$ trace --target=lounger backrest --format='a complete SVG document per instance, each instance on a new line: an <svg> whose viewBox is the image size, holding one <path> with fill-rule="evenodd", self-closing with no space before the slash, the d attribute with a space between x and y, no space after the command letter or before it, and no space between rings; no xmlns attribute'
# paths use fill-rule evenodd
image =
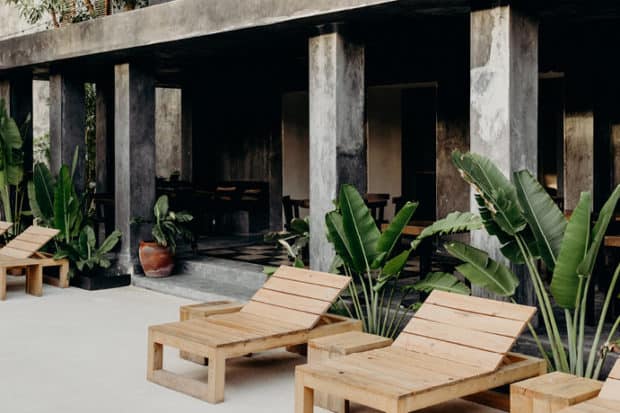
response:
<svg viewBox="0 0 620 413"><path fill-rule="evenodd" d="M478 367L484 370L492 371L498 368L535 312L537 308L476 297L437 291L432 292L396 340L393 345L417 352Z"/></svg>
<svg viewBox="0 0 620 413"><path fill-rule="evenodd" d="M616 401L620 401L620 359L615 364L606 381L599 395L602 398Z"/></svg>
<svg viewBox="0 0 620 413"><path fill-rule="evenodd" d="M266 282L262 288L253 296L249 303L245 305L241 311L267 318L276 319L310 329L316 325L323 314L327 311L350 281L350 277L343 276L285 266L281 266Z"/></svg>
<svg viewBox="0 0 620 413"><path fill-rule="evenodd" d="M44 245L56 236L59 232L58 230L54 229L37 226L30 226L24 231L0 249L0 256L15 258L29 258L35 253Z"/></svg>

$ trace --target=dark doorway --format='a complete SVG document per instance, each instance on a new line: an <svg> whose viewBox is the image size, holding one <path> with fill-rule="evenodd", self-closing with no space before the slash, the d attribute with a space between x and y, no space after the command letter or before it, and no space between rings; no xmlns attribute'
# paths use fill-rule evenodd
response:
<svg viewBox="0 0 620 413"><path fill-rule="evenodd" d="M559 77L540 79L539 85L538 143L538 168L539 180L561 209L563 209L564 187L563 147L564 123L564 79Z"/></svg>
<svg viewBox="0 0 620 413"><path fill-rule="evenodd" d="M419 205L415 215L415 220L436 220L436 87L423 87L404 89L402 99L402 192L404 200L419 201Z"/></svg>

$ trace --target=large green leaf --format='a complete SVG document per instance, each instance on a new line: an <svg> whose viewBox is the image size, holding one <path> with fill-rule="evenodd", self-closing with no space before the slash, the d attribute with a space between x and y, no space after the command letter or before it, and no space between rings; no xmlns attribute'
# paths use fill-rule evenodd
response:
<svg viewBox="0 0 620 413"><path fill-rule="evenodd" d="M356 269L352 257L348 240L345 233L342 221L342 217L337 211L332 211L327 213L325 218L327 231L327 238L333 245L337 255L344 263L351 268Z"/></svg>
<svg viewBox="0 0 620 413"><path fill-rule="evenodd" d="M377 243L381 234L363 199L353 185L343 184L340 191L339 203L344 231L349 243L351 255L356 271L360 272L364 272L368 270L378 254L377 249Z"/></svg>
<svg viewBox="0 0 620 413"><path fill-rule="evenodd" d="M169 208L169 204L167 195L161 195L157 200L154 206L154 214L157 220L160 220L164 218L168 213Z"/></svg>
<svg viewBox="0 0 620 413"><path fill-rule="evenodd" d="M491 292L501 296L508 297L513 296L519 283L517 276L506 266L490 258L486 252L463 243L457 242L451 242L445 245L447 251L453 256L466 263L456 267L456 270L468 279L471 283L484 288Z"/></svg>
<svg viewBox="0 0 620 413"><path fill-rule="evenodd" d="M493 220L500 226L502 230L510 235L514 235L525 228L526 222L519 208L516 191L514 186L491 160L483 156L472 153L462 153L457 150L453 152L452 158L455 165L459 170L465 180L473 186L485 202L489 211L492 215Z"/></svg>
<svg viewBox="0 0 620 413"><path fill-rule="evenodd" d="M547 192L531 174L529 171L524 170L514 173L514 180L517 191L518 199L527 221L535 239L536 239L539 252L548 269L552 271L555 267L567 222L563 214Z"/></svg>
<svg viewBox="0 0 620 413"><path fill-rule="evenodd" d="M578 272L578 267L584 258L589 245L592 198L589 192L583 192L577 205L572 214L565 231L550 287L551 292L557 304L563 308L568 309L574 309L576 305L577 299L579 280L580 275L585 275Z"/></svg>
<svg viewBox="0 0 620 413"><path fill-rule="evenodd" d="M483 226L481 218L476 214L469 212L460 212L456 211L449 214L444 218L434 222L433 224L425 228L415 240L411 244L412 248L416 249L424 239L437 235L446 235L453 234L481 229Z"/></svg>
<svg viewBox="0 0 620 413"><path fill-rule="evenodd" d="M61 236L64 241L69 241L79 228L79 205L71 177L69 169L65 164L60 169L55 190L53 208L54 206L54 227L59 230Z"/></svg>
<svg viewBox="0 0 620 413"><path fill-rule="evenodd" d="M122 235L122 234L119 230L115 230L103 241L98 250L99 255L100 254L105 254L111 251L116 245L120 239Z"/></svg>
<svg viewBox="0 0 620 413"><path fill-rule="evenodd" d="M590 275L592 274L598 256L599 250L602 244L610 222L614 215L617 203L620 197L620 185L618 185L612 193L600 211L598 218L594 226L591 237L591 242L587 252L586 256L579 266L578 269L579 274Z"/></svg>
<svg viewBox="0 0 620 413"><path fill-rule="evenodd" d="M470 288L464 283L460 281L457 277L452 274L441 272L431 272L424 279L417 282L410 287L414 290L429 293L434 290L438 290L466 295L472 294Z"/></svg>
<svg viewBox="0 0 620 413"><path fill-rule="evenodd" d="M54 216L54 202L55 182L47 166L42 163L38 163L34 166L32 186L29 183L29 200L31 205L34 205L33 210L35 217L44 222L51 223Z"/></svg>
<svg viewBox="0 0 620 413"><path fill-rule="evenodd" d="M404 229L409 223L418 206L418 203L407 202L396 215L385 230L378 239L376 248L378 253L385 253L385 256L389 256L397 243Z"/></svg>

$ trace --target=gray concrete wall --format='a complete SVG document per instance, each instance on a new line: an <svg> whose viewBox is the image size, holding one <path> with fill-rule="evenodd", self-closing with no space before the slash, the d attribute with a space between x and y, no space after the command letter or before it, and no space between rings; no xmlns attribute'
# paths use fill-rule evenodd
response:
<svg viewBox="0 0 620 413"><path fill-rule="evenodd" d="M309 199L309 134L308 127L309 123L308 112L308 92L292 92L284 95L282 99L282 147L283 169L283 195L288 195L295 199Z"/></svg>
<svg viewBox="0 0 620 413"><path fill-rule="evenodd" d="M181 89L165 88L156 88L156 120L155 124L156 154L156 173L158 177L168 178L175 171L181 172L181 160L182 156L181 139Z"/></svg>

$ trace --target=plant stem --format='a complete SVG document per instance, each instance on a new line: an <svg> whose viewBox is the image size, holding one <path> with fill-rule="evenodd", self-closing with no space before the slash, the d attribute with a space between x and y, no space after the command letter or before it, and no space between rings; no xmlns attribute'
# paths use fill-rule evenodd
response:
<svg viewBox="0 0 620 413"><path fill-rule="evenodd" d="M620 266L619 264L615 271L608 289L603 307L598 324L594 340L592 344L592 347L588 361L586 372L586 377L592 377L593 370L598 346L602 332L609 308L611 300L614 295L615 289L620 273Z"/></svg>
<svg viewBox="0 0 620 413"><path fill-rule="evenodd" d="M569 353L570 373L575 375L576 367L576 362L577 358L576 349L576 339L573 321L572 315L569 309L565 309L565 313L567 333L569 348Z"/></svg>
<svg viewBox="0 0 620 413"><path fill-rule="evenodd" d="M598 361L594 372L591 378L597 379L600 375L601 370L603 366L609 351L609 345L613 339L617 331L620 326L620 317L618 317L615 322L611 329L607 339L606 344L601 352L601 356Z"/></svg>

